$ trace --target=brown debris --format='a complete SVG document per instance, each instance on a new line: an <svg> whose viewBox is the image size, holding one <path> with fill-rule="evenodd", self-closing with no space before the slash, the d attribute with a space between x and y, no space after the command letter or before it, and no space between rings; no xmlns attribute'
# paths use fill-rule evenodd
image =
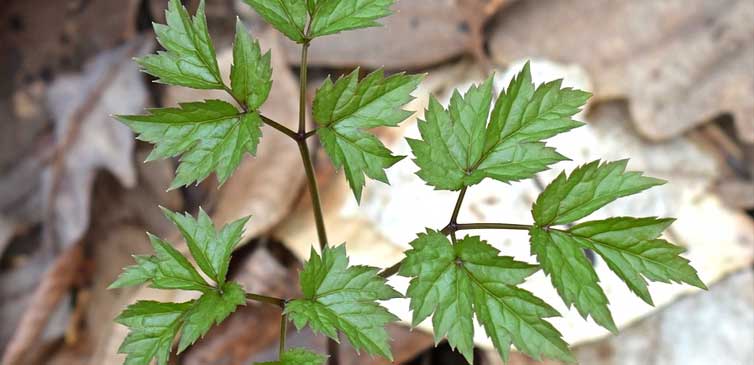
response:
<svg viewBox="0 0 754 365"><path fill-rule="evenodd" d="M30 301L30 307L26 309L24 316L20 320L16 334L8 345L2 359L3 365L24 365L24 356L37 344L38 338L44 329L48 320L58 305L59 301L66 296L70 287L74 282L79 274L79 269L83 256L82 243L69 246L56 260L42 278L40 286L35 291Z"/></svg>
<svg viewBox="0 0 754 365"><path fill-rule="evenodd" d="M497 62L506 63L523 58L542 57L562 62L575 63L586 67L596 84L595 96L600 99L628 97L631 113L637 126L644 136L653 140L666 140L727 112L733 115L741 140L754 143L754 22L754 7L749 0L706 1L702 0L645 1L520 1L497 17L490 42L490 49Z"/></svg>
<svg viewBox="0 0 754 365"><path fill-rule="evenodd" d="M413 69L430 66L464 54L469 54L483 60L487 57L483 51L483 27L487 20L498 11L514 1L510 0L496 0L492 1L476 0L448 1L424 0L396 1L393 15L379 21L385 26L351 31L316 39L312 44L309 54L309 64L313 66L342 67L360 66L370 68L384 67L388 69ZM284 44L287 57L292 64L298 64L299 60L300 46L285 38Z"/></svg>

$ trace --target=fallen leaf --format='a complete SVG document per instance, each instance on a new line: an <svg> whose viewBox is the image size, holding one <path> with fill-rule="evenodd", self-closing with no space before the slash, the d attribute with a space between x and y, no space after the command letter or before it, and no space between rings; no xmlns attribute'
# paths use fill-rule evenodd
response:
<svg viewBox="0 0 754 365"><path fill-rule="evenodd" d="M3 179L2 194L2 220L24 230L42 224L45 234L33 240L37 245L26 262L0 275L2 279L12 283L0 298L0 312L5 319L3 331L13 331L19 321L44 327L51 313L46 307L62 298L58 293L50 292L48 298L38 291L33 302L29 295L47 284L42 274L53 263L60 252L67 252L73 244L80 241L89 225L90 196L95 174L104 169L113 173L123 185L131 186L136 182L132 164L133 138L127 127L118 125L108 116L113 111L132 113L143 108L146 101L146 89L136 67L130 62L130 58L152 43L138 39L115 50L103 53L85 67L84 74L60 76L47 92L48 109L55 118L54 147L45 149L21 162ZM15 333L16 352L23 352L30 339L16 336L38 335L42 328L29 327L25 333ZM13 280L22 275L23 281Z"/></svg>
<svg viewBox="0 0 754 365"><path fill-rule="evenodd" d="M623 97L628 99L631 114L641 134L653 140L669 139L725 113L733 114L740 139L754 143L754 29L754 7L749 0L706 1L702 0L644 1L520 1L495 19L496 26L491 31L490 49L494 59L505 64L517 59L539 57L581 65L594 77L596 97L600 99Z"/></svg>
<svg viewBox="0 0 754 365"><path fill-rule="evenodd" d="M625 329L619 334L597 342L580 345L572 348L580 365L625 364L712 364L746 364L754 361L754 349L749 343L754 334L754 313L748 309L754 306L754 272L748 268L732 274L710 287L709 292L701 292L682 298ZM544 365L519 353L512 353L508 365ZM503 365L502 361L496 351L485 351L486 365ZM547 365L566 365L560 362L546 362Z"/></svg>
<svg viewBox="0 0 754 365"><path fill-rule="evenodd" d="M128 40L135 34L140 1L136 0L73 1L14 0L4 2L3 10L0 14L0 23L8 26L0 35L0 46L3 55L14 55L13 59L4 57L0 62L17 62L16 71L11 79L6 79L4 83L17 86L24 82L35 79L41 79L49 82L59 71L71 71L82 65L86 60L102 51L108 50Z"/></svg>
<svg viewBox="0 0 754 365"><path fill-rule="evenodd" d="M18 325L18 329L13 338L6 348L2 358L2 363L6 365L21 365L25 363L24 357L28 354L29 350L35 346L50 317L58 306L59 301L66 296L71 285L79 274L78 268L83 258L83 247L80 243L68 247L55 261L42 278L41 283L34 292L29 302L30 306L26 310Z"/></svg>
<svg viewBox="0 0 754 365"><path fill-rule="evenodd" d="M379 20L384 26L356 30L319 38L313 41L309 53L308 63L313 66L344 67L352 67L358 65L369 68L406 69L413 69L437 64L466 53L479 56L483 56L483 29L486 21L500 9L515 1L513 0L496 0L490 1L476 0L443 1L429 0L397 1L393 8L393 15ZM285 38L283 41L287 59L293 64L297 65L300 59L300 46ZM236 5L243 10L246 4ZM249 14L246 10L241 14Z"/></svg>
<svg viewBox="0 0 754 365"><path fill-rule="evenodd" d="M43 178L46 196L44 209L49 215L46 220L50 224L51 240L62 248L81 238L89 223L90 194L95 175L102 168L114 174L124 186L129 187L135 185L136 177L132 162L134 139L128 127L114 121L109 115L116 114L136 114L144 108L147 100L146 88L136 66L130 59L136 55L145 53L152 46L152 42L141 38L115 50L103 54L86 66L82 74L59 77L48 91L48 107L56 121L55 138L58 143L50 169L46 171Z"/></svg>

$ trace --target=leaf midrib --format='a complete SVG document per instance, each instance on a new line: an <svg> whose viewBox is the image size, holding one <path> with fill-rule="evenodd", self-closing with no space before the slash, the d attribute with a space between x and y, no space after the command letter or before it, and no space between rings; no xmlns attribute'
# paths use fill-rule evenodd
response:
<svg viewBox="0 0 754 365"><path fill-rule="evenodd" d="M624 254L627 254L636 258L650 262L664 268L669 271L677 273L677 270L663 263L642 255L609 244L592 238L587 236L578 235L570 231L565 231L565 232L574 236L588 241L596 245L604 247L615 250ZM638 273L643 276L639 270L637 270L631 265L632 269ZM642 240L636 243L648 241L646 240Z"/></svg>
<svg viewBox="0 0 754 365"><path fill-rule="evenodd" d="M525 325L538 334L555 348L562 352L557 345L552 343L546 335L542 333L519 315L517 311L514 310L509 306L503 300L493 293L482 284L464 265L460 265L467 274L472 281L485 292L497 301L518 319L521 323L525 323ZM565 355L570 355L566 353ZM503 284L507 286L509 285Z"/></svg>

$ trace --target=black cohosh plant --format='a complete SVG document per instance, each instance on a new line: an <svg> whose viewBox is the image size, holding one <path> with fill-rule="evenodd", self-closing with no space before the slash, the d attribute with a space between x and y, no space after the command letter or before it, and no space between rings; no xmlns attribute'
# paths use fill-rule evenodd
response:
<svg viewBox="0 0 754 365"><path fill-rule="evenodd" d="M285 338L288 321L329 337L332 345L343 335L355 349L392 360L386 324L398 320L379 301L409 297L414 326L431 316L436 340L444 338L471 362L475 316L504 360L512 346L536 359L545 357L574 362L568 345L547 319L560 313L519 285L540 268L546 273L565 303L614 333L617 329L598 278L583 250L597 253L637 296L652 305L646 281L682 282L706 288L686 259L679 256L684 250L659 237L673 219L620 217L576 223L613 200L665 183L637 172L626 172L626 161L588 163L556 178L541 193L532 208L533 223L463 223L456 221L467 189L487 178L508 183L530 178L567 158L544 144L544 140L582 125L571 118L585 105L590 93L562 87L560 79L534 87L528 63L494 101L491 78L462 94L454 91L447 110L433 97L419 126L422 138L408 140L419 169L417 175L433 188L460 192L447 226L419 233L402 261L387 269L349 265L344 245L334 246L327 238L312 161L306 140L317 137L335 166L343 170L357 201L367 177L387 183L385 170L400 160L367 130L380 126L396 126L412 114L402 109L423 77L402 73L386 76L380 69L361 79L357 70L334 81L327 79L316 92L312 108L316 129L306 129L307 49L315 38L343 31L377 25L376 20L389 14L393 0L244 0L269 23L301 46L299 129L293 130L259 113L273 85L269 52L263 53L239 20L237 24L229 86L222 79L205 19L203 1L192 18L178 0L170 0L165 24L154 24L155 35L165 50L136 60L143 70L162 83L198 89L225 89L237 105L219 100L196 101L173 108L149 109L147 115L117 116L143 140L155 144L148 160L182 156L171 189L201 181L214 171L221 185L230 177L246 153L254 155L265 123L298 144L307 179L320 244L300 271L301 298L276 298L248 291L226 278L231 255L249 218L241 218L217 230L208 215L200 209L197 217L163 210L184 236L195 266L169 243L149 234L155 255L135 256L136 265L126 268L111 288L149 283L154 288L200 291L200 298L182 303L140 301L127 307L116 320L131 330L119 349L128 365L166 364L175 341L180 354L246 301L258 301L281 307L280 355L276 365L314 365L324 363L328 357L303 349L286 349ZM528 230L535 265L505 256L478 236L459 236L458 231L481 229ZM405 295L388 286L386 278L396 273L412 279ZM338 364L336 346L330 346L329 363Z"/></svg>

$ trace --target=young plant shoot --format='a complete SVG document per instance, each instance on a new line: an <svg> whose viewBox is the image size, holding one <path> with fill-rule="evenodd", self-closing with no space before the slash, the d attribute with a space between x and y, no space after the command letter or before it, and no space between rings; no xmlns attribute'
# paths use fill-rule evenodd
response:
<svg viewBox="0 0 754 365"><path fill-rule="evenodd" d="M136 264L126 268L110 288L144 284L160 289L197 291L198 299L181 303L140 301L127 307L116 320L130 331L120 347L127 365L167 364L175 344L180 354L249 300L280 306L281 323L279 360L263 364L304 365L338 364L337 351L326 354L285 347L287 322L300 329L306 326L336 342L342 335L358 351L393 360L386 325L399 319L379 303L392 298L408 297L414 326L431 317L436 341L445 339L471 363L473 359L474 317L506 362L511 346L535 359L548 358L575 362L568 345L547 318L561 316L556 309L519 285L539 269L548 275L565 304L614 333L618 331L596 273L583 251L589 249L598 254L633 293L652 305L647 281L686 283L701 288L706 287L683 256L684 250L660 237L674 220L654 217L620 217L583 221L592 213L615 200L665 183L626 169L627 161L594 161L562 173L543 190L531 209L534 224L456 222L466 191L487 178L507 184L530 178L567 158L545 143L550 138L583 125L572 118L583 108L591 94L562 86L560 79L535 86L528 62L502 92L494 96L491 77L462 94L455 90L446 109L432 96L423 120L418 123L421 139L408 139L418 169L417 176L435 189L458 191L457 202L445 227L417 228L418 234L402 261L387 269L350 265L344 245L334 245L328 240L307 138L317 138L335 167L342 170L358 202L367 178L389 183L385 171L404 157L394 155L370 130L380 126L396 127L413 113L402 109L424 76L376 70L363 77L358 69L333 81L328 78L317 90L311 109L316 128L306 129L307 51L315 38L350 30L380 25L377 20L390 14L394 0L244 0L266 21L301 47L300 106L297 131L259 113L273 86L269 52L264 53L239 19L237 23L229 85L223 80L201 2L194 17L176 0L170 0L164 23L153 25L157 39L164 50L135 61L160 83L198 89L224 90L236 103L204 99L169 108L150 109L146 115L123 115L116 117L154 147L147 160L181 157L170 190L202 181L214 172L220 184L228 180L246 154L254 155L262 138L261 127L266 123L298 145L307 179L319 241L300 273L301 298L277 298L247 291L227 277L231 254L240 241L249 216L217 228L201 208L196 217L163 209L166 218L178 228L187 244L191 260L161 238L149 235L155 254L135 257ZM478 236L460 236L459 231L480 229L528 230L533 263L513 260ZM411 279L406 294L394 290L386 281L394 273Z"/></svg>

